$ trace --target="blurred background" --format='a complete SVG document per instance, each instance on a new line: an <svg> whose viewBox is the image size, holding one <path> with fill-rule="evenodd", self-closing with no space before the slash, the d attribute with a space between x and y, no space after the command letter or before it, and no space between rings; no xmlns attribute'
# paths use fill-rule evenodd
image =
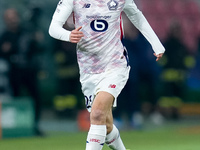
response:
<svg viewBox="0 0 200 150"><path fill-rule="evenodd" d="M32 136L45 136L55 132L68 132L87 131L89 127L89 115L85 108L85 101L81 91L79 80L79 75L76 57L75 44L63 42L54 39L49 36L48 31L51 19L56 7L58 0L17 0L0 0L0 138ZM159 127L175 125L194 125L199 132L200 128L200 0L134 0L147 19L166 49L166 53L160 61L156 63L151 46L146 40L130 22L124 14L122 14L123 18L125 37L122 41L129 51L130 64L132 68L129 80L118 99L118 108L113 110L115 124L121 130L137 130L154 129ZM63 27L72 31L74 27L71 16Z"/></svg>

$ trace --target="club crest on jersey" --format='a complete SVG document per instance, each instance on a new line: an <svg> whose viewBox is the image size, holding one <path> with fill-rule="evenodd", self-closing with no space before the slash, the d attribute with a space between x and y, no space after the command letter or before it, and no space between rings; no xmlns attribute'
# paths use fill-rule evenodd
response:
<svg viewBox="0 0 200 150"><path fill-rule="evenodd" d="M109 10L114 11L112 10L117 10L118 6L118 2L114 0L110 0L107 4L107 5L109 9Z"/></svg>

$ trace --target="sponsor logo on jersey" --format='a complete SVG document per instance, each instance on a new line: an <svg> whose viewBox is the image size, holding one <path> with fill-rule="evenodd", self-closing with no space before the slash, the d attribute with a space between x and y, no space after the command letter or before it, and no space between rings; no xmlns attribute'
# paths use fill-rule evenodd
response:
<svg viewBox="0 0 200 150"><path fill-rule="evenodd" d="M103 32L107 30L108 28L108 22L105 20L98 19L100 20L96 19L98 20L93 20L90 24L91 29L96 32Z"/></svg>
<svg viewBox="0 0 200 150"><path fill-rule="evenodd" d="M116 88L116 85L115 84L111 84L107 87L110 88Z"/></svg>
<svg viewBox="0 0 200 150"><path fill-rule="evenodd" d="M111 15L108 16L108 15L103 16L99 15L94 15L90 16L86 15L86 18L89 19L107 19L111 18Z"/></svg>
<svg viewBox="0 0 200 150"><path fill-rule="evenodd" d="M90 8L91 4L87 3L86 2L82 8Z"/></svg>
<svg viewBox="0 0 200 150"><path fill-rule="evenodd" d="M112 10L117 10L118 6L118 2L114 0L110 0L107 4L107 5L109 9L109 10L114 11Z"/></svg>

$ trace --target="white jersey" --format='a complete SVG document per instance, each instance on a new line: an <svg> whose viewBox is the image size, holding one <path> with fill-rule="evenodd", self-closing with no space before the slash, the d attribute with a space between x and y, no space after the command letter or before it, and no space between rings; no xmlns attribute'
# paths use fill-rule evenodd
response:
<svg viewBox="0 0 200 150"><path fill-rule="evenodd" d="M104 72L106 69L120 67L124 67L127 65L127 61L124 55L124 48L121 41L122 34L121 17L121 13L123 10L134 25L135 25L151 44L156 54L163 53L165 50L158 38L154 32L141 12L135 4L133 0L96 0L92 1L88 0L61 0L58 4L57 8L54 14L49 30L50 35L57 39L65 41L69 41L70 31L67 31L61 27L66 21L72 12L74 13L75 28L82 26L81 32L85 35L77 45L77 56L80 72L83 73L94 74Z"/></svg>

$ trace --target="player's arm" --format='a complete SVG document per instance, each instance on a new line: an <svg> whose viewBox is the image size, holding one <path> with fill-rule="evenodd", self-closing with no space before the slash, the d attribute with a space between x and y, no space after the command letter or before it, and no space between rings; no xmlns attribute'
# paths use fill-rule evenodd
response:
<svg viewBox="0 0 200 150"><path fill-rule="evenodd" d="M63 28L63 26L66 21L72 12L73 10L73 0L60 0L57 6L56 11L55 11L49 28L49 32L50 36L51 36L56 39L64 41L69 41L73 43L78 43L83 36L83 33L80 31L78 31L82 28L80 27L72 31L69 31Z"/></svg>
<svg viewBox="0 0 200 150"><path fill-rule="evenodd" d="M155 60L159 60L162 56L165 51L165 49L155 33L142 13L137 7L133 0L126 0L126 2L124 8L124 12L125 12L127 16L137 29L141 32L151 45L155 53L154 55L158 58Z"/></svg>

